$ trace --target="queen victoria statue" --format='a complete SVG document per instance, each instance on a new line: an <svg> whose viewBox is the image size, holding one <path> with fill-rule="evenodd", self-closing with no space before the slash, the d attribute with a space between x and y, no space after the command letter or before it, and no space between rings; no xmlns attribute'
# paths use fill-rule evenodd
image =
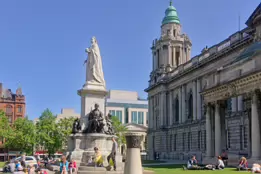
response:
<svg viewBox="0 0 261 174"><path fill-rule="evenodd" d="M100 50L96 39L95 37L92 37L91 41L91 45L88 49L87 47L85 51L88 55L88 57L86 61L85 59L86 66L87 64L86 71L86 85L91 86L91 85L98 86L103 86L105 89L105 83L103 71L102 64L102 59L100 54Z"/></svg>

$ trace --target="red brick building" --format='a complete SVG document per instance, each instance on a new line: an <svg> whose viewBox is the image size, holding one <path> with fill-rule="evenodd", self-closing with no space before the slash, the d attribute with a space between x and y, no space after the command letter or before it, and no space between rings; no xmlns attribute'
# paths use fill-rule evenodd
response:
<svg viewBox="0 0 261 174"><path fill-rule="evenodd" d="M16 119L19 118L24 118L25 116L25 110L26 106L25 97L22 92L22 89L19 87L14 94L11 90L12 89L4 88L2 83L0 83L0 110L3 110L8 118L10 124L13 124ZM5 158L12 156L16 156L16 155L18 151L13 151L4 149L3 146L4 140L2 139L0 139L0 161L5 160L7 159Z"/></svg>

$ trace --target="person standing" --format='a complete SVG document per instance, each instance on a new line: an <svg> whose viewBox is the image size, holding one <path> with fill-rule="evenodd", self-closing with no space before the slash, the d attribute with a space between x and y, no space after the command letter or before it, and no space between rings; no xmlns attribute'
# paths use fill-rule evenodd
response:
<svg viewBox="0 0 261 174"><path fill-rule="evenodd" d="M110 164L110 159L112 159L113 163L114 171L116 171L116 158L115 160L116 156L116 152L118 147L118 145L114 137L113 136L112 141L113 141L111 153L110 154L107 158L108 164Z"/></svg>

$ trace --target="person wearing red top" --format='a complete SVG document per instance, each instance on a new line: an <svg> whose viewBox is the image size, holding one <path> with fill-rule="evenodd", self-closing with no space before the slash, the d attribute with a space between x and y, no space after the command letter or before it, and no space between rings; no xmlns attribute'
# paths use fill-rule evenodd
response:
<svg viewBox="0 0 261 174"><path fill-rule="evenodd" d="M240 160L238 167L238 170L248 170L248 163L246 158L244 157L243 156Z"/></svg>
<svg viewBox="0 0 261 174"><path fill-rule="evenodd" d="M69 165L69 169L70 173L71 174L74 172L78 173L77 172L77 166L76 161L72 159Z"/></svg>

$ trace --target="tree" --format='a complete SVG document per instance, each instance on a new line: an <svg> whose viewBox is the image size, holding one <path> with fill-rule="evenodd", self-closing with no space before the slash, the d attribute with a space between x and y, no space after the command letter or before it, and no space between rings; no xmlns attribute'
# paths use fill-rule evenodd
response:
<svg viewBox="0 0 261 174"><path fill-rule="evenodd" d="M24 151L28 154L32 154L33 152L33 148L36 143L36 128L33 122L27 118L19 118L14 122L13 127L13 129L12 136L7 139L9 140L5 143L5 147L8 148L20 149Z"/></svg>
<svg viewBox="0 0 261 174"><path fill-rule="evenodd" d="M114 128L116 135L118 138L118 140L117 140L119 144L125 144L126 142L126 140L124 134L127 130L126 126L125 126L119 121L118 117L114 116L111 117L112 123L112 124Z"/></svg>
<svg viewBox="0 0 261 174"><path fill-rule="evenodd" d="M66 118L60 119L58 123L57 124L58 127L62 135L61 140L62 148L67 146L68 140L69 135L72 133L72 129L73 123L75 119L74 117L69 117L71 118ZM66 149L62 149L60 150L64 150Z"/></svg>
<svg viewBox="0 0 261 174"><path fill-rule="evenodd" d="M5 115L4 111L0 110L0 137L2 140L6 140L12 137L13 136L13 132L9 122L8 119L9 118Z"/></svg>
<svg viewBox="0 0 261 174"><path fill-rule="evenodd" d="M48 109L46 109L41 115L39 118L39 122L36 124L37 132L37 141L39 145L44 146L45 149L49 151L47 152L51 155L52 155L62 147L61 138L62 140L62 135L58 128L56 124L56 116L54 116L52 112Z"/></svg>

